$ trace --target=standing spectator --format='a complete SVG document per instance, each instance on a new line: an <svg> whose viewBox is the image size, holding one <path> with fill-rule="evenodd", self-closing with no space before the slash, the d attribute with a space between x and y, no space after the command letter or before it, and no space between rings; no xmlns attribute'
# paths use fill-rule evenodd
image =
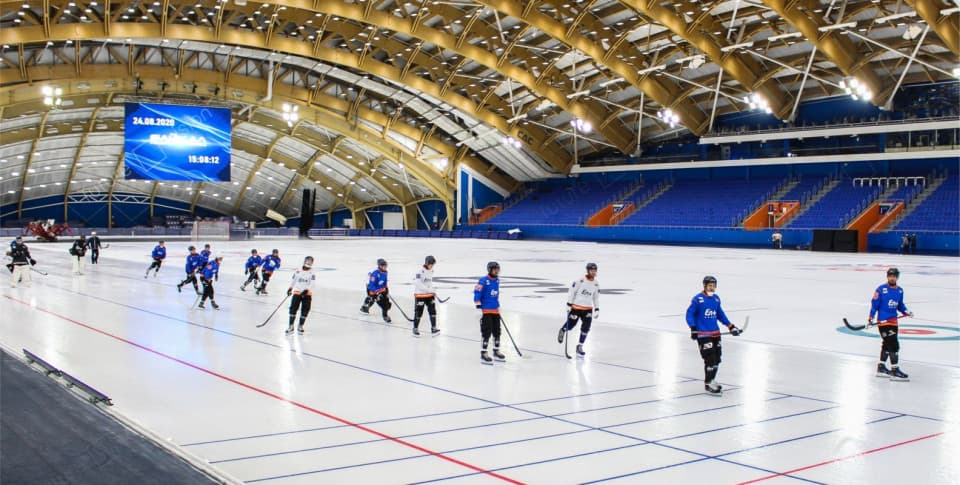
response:
<svg viewBox="0 0 960 485"><path fill-rule="evenodd" d="M101 241L94 230L91 234L91 238L87 241L87 245L91 252L91 264L98 264L99 254L100 250L102 247Z"/></svg>
<svg viewBox="0 0 960 485"><path fill-rule="evenodd" d="M910 250L911 255L916 253L917 245L917 235L918 234L914 233L909 236Z"/></svg>
<svg viewBox="0 0 960 485"><path fill-rule="evenodd" d="M909 235L907 234L903 234L901 240L901 245L900 249L902 254L907 254L909 249L910 241Z"/></svg>
<svg viewBox="0 0 960 485"><path fill-rule="evenodd" d="M773 249L783 249L782 242L782 235L779 230L775 230L772 236Z"/></svg>

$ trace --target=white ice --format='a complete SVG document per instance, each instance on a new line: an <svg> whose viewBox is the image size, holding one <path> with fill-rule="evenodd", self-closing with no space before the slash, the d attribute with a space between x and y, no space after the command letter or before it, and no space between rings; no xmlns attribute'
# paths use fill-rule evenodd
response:
<svg viewBox="0 0 960 485"><path fill-rule="evenodd" d="M342 240L210 242L226 258L216 290L220 311L194 309L192 288L177 292L188 241L168 241L168 258L158 278L143 278L154 242L113 242L83 276L71 275L66 243L30 245L46 276L34 273L31 288L2 286L0 341L6 348L31 350L111 396L116 410L240 481L260 483L408 483L445 480L455 483L694 483L791 482L884 484L959 483L960 333L960 259L939 257L541 242L432 239L346 239ZM392 310L393 325L359 313L366 276L380 256L390 261L391 293L412 317L412 276L427 253L436 256L440 295L451 299L439 307L440 335L415 338L397 307ZM719 380L726 388L722 398L703 394L703 366L682 317L705 274L716 275L727 314L738 324L751 317L746 334L725 338ZM865 323L871 297L889 265L899 266L907 304L917 317L902 321L901 364L911 381L894 383L874 376L880 344L875 331L841 332L842 318ZM564 316L566 289L588 261L599 263L602 311L587 339L587 358L567 360L555 338ZM501 262L503 317L525 357L517 356L504 333L505 364L480 365L478 313L472 305L472 286L490 260ZM304 335L285 336L286 311L283 307L266 327L256 328L282 300L292 270L308 253L316 258L318 289ZM285 266L271 281L268 297L240 291L243 263L252 246L263 252L279 248Z"/></svg>

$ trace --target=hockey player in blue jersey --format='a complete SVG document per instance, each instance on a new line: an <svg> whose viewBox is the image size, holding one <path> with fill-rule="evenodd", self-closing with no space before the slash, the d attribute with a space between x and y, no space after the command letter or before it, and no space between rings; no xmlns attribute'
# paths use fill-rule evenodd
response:
<svg viewBox="0 0 960 485"><path fill-rule="evenodd" d="M195 291L199 296L201 293L198 287L197 277L196 273L205 266L202 261L202 257L197 252L195 246L188 246L189 253L186 258L185 267L186 278L177 285L178 292L182 292L182 287L188 283L192 283Z"/></svg>
<svg viewBox="0 0 960 485"><path fill-rule="evenodd" d="M147 278L151 270L155 269L154 273L154 277L156 277L158 273L163 261L166 257L166 249L164 246L164 241L160 240L158 244L153 250L151 254L153 261L146 271L144 278Z"/></svg>
<svg viewBox="0 0 960 485"><path fill-rule="evenodd" d="M389 298L388 277L387 271L388 265L386 260L381 258L377 262L377 269L370 273L366 289L367 295L361 307L361 313L368 313L371 306L375 303L380 306L383 320L387 323L391 323L391 319L388 312L392 306Z"/></svg>
<svg viewBox="0 0 960 485"><path fill-rule="evenodd" d="M491 365L494 359L501 362L505 361L505 356L500 350L501 322L500 317L499 290L500 282L499 277L500 265L496 262L488 262L487 267L487 275L479 279L474 289L474 303L477 309L481 311L481 330L482 344L480 357L481 363ZM492 335L494 339L493 360L488 353L488 343Z"/></svg>
<svg viewBox="0 0 960 485"><path fill-rule="evenodd" d="M209 299L213 308L219 310L219 306L214 299L214 293L213 282L218 279L220 265L222 261L222 256L217 256L205 265L201 273L201 280L203 287L203 293L198 308L205 309L204 302Z"/></svg>
<svg viewBox="0 0 960 485"><path fill-rule="evenodd" d="M891 267L886 271L887 283L878 287L873 295L868 321L868 325L873 325L874 317L876 317L882 342L880 358L877 368L876 377L887 377L892 381L908 381L909 377L899 367L898 316L898 312L908 316L913 316L904 303L904 289L897 284L900 273L897 268ZM892 369L887 370L886 361L889 357Z"/></svg>
<svg viewBox="0 0 960 485"><path fill-rule="evenodd" d="M722 308L719 296L715 294L717 279L711 275L703 278L703 291L694 296L686 313L686 322L690 329L691 339L697 341L700 354L704 362L705 378L705 389L710 395L721 396L723 387L715 381L721 359L721 334L718 324L718 320L728 328L731 335L736 336L741 335L741 330L729 321Z"/></svg>
<svg viewBox="0 0 960 485"><path fill-rule="evenodd" d="M256 249L251 249L251 255L245 263L245 275L248 275L247 279L240 287L241 291L245 291L246 286L250 283L254 281L254 287L258 287L259 277L259 269L263 262L263 260L259 255Z"/></svg>
<svg viewBox="0 0 960 485"><path fill-rule="evenodd" d="M201 267L206 266L210 259L212 253L210 244L205 244L203 250L199 253L201 257Z"/></svg>
<svg viewBox="0 0 960 485"><path fill-rule="evenodd" d="M258 288L256 294L268 295L266 289L273 272L278 270L281 265L281 260L278 249L273 249L271 254L265 257L261 268L262 270L262 282Z"/></svg>

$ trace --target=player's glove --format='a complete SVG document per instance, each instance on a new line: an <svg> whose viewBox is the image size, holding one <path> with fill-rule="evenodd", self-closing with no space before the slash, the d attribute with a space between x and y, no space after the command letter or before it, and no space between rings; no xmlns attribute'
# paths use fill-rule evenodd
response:
<svg viewBox="0 0 960 485"><path fill-rule="evenodd" d="M249 269L247 268L245 268L244 275L250 274L249 273Z"/></svg>
<svg viewBox="0 0 960 485"><path fill-rule="evenodd" d="M475 305L476 309L480 310L482 309L482 305L481 304L477 304Z"/></svg>
<svg viewBox="0 0 960 485"><path fill-rule="evenodd" d="M287 293L286 291L287 296L291 296L293 292L292 288L288 288Z"/></svg>
<svg viewBox="0 0 960 485"><path fill-rule="evenodd" d="M35 259L30 259L30 265L32 266L37 264ZM912 314L911 315L912 317Z"/></svg>
<svg viewBox="0 0 960 485"><path fill-rule="evenodd" d="M9 263L5 265L11 273L14 271L14 265L11 263Z"/></svg>
<svg viewBox="0 0 960 485"><path fill-rule="evenodd" d="M733 336L740 336L742 332L742 330L734 325L731 325L729 328L730 334Z"/></svg>
<svg viewBox="0 0 960 485"><path fill-rule="evenodd" d="M566 306L571 309L572 309L573 304L568 302L567 304L566 302Z"/></svg>
<svg viewBox="0 0 960 485"><path fill-rule="evenodd" d="M874 322L873 317L868 317L868 326L873 326L874 324Z"/></svg>
<svg viewBox="0 0 960 485"><path fill-rule="evenodd" d="M599 318L599 308L595 308L593 312L593 319L595 320Z"/></svg>
<svg viewBox="0 0 960 485"><path fill-rule="evenodd" d="M691 340L697 340L698 338L698 331L695 329L691 328L690 332L690 336Z"/></svg>
<svg viewBox="0 0 960 485"><path fill-rule="evenodd" d="M914 315L915 314L911 311L909 311L904 314L904 315L909 317L913 317Z"/></svg>

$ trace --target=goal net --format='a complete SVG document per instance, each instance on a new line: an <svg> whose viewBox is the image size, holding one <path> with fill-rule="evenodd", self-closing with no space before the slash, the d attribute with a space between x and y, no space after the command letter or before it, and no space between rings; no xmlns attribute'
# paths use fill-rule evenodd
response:
<svg viewBox="0 0 960 485"><path fill-rule="evenodd" d="M191 240L198 242L209 240L230 240L230 221L194 221L191 232Z"/></svg>

